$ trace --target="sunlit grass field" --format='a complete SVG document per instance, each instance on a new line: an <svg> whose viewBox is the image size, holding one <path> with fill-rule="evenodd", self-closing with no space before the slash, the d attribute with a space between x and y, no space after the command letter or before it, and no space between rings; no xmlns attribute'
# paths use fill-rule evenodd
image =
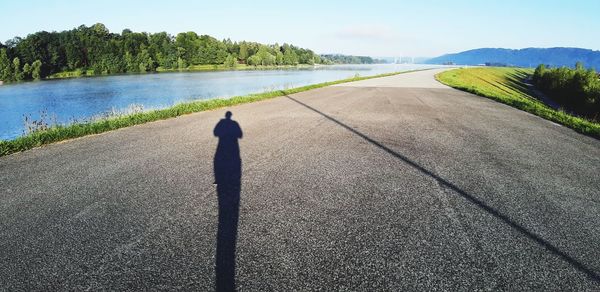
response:
<svg viewBox="0 0 600 292"><path fill-rule="evenodd" d="M536 115L548 120L558 123L573 129L581 133L596 137L600 137L600 123L596 123L583 118L571 115L563 111L554 109L546 105L534 97L528 87L522 81L533 73L533 69L484 67L485 68L461 68L443 72L436 75L436 79L449 86L495 100Z"/></svg>

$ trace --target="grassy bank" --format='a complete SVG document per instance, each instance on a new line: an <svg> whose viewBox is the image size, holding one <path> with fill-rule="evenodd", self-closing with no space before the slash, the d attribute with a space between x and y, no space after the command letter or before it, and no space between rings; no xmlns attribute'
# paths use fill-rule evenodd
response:
<svg viewBox="0 0 600 292"><path fill-rule="evenodd" d="M240 104L264 100L276 97L305 91L337 84L374 78L382 77L400 74L405 72L397 72L364 77L356 77L335 81L322 83L289 89L273 91L242 96L238 96L226 99L212 99L178 104L165 109L155 110L138 113L99 120L93 122L54 126L47 130L39 131L8 141L0 141L0 156L11 154L47 144L69 139L105 132L121 128L174 117L187 114Z"/></svg>
<svg viewBox="0 0 600 292"><path fill-rule="evenodd" d="M553 109L538 100L531 94L529 89L522 81L534 72L530 69L506 68L462 68L443 72L436 75L436 79L449 86L495 100L539 116L543 118L563 125L573 129L581 133L600 138L600 124L578 117L569 114L563 111Z"/></svg>
<svg viewBox="0 0 600 292"><path fill-rule="evenodd" d="M254 66L243 64L238 64L234 67L227 66L223 64L217 64L213 65L193 65L183 69L167 69L160 67L156 68L156 72L146 72L150 73L185 72L195 72L218 71L252 70L265 70L288 69L293 69L312 68L315 66L306 64L292 65ZM86 77L101 76L120 75L116 74L101 73L97 74L92 70L84 70L78 69L78 70L58 72L46 77L46 79L56 79L73 78ZM128 73L130 74L146 74L144 73ZM327 66L325 65L317 65L320 66ZM120 73L123 74L128 74L126 73Z"/></svg>

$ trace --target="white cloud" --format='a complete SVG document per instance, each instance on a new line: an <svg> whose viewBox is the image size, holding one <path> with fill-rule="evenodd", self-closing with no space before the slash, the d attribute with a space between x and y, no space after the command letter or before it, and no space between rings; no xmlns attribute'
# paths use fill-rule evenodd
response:
<svg viewBox="0 0 600 292"><path fill-rule="evenodd" d="M406 30L400 31L390 25L375 23L370 23L366 24L342 26L337 28L332 28L316 37L307 45L319 53L339 53L353 55L365 55L379 57L410 56L419 57L428 56L426 57L436 56L442 53L441 47L437 40L428 38L417 34L410 30Z"/></svg>

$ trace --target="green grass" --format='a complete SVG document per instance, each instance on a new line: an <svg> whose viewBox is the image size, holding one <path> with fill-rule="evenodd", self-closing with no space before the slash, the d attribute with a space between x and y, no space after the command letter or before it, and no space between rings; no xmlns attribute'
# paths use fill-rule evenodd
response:
<svg viewBox="0 0 600 292"><path fill-rule="evenodd" d="M382 77L400 74L405 72L397 72L364 77L355 77L341 80L310 85L295 88L234 97L226 99L211 99L178 104L168 108L148 111L138 113L103 119L97 121L54 126L49 129L41 131L37 131L24 136L19 137L13 140L4 141L0 140L0 156L7 155L47 144L88 135L97 134L126 127L175 117L187 114L240 104L254 102L324 87L337 84L374 78Z"/></svg>
<svg viewBox="0 0 600 292"><path fill-rule="evenodd" d="M600 139L600 123L596 123L583 118L571 115L563 111L553 109L535 98L530 92L529 88L523 83L524 79L533 73L533 69L505 68L487 68L461 68L443 72L436 75L437 80L449 86L495 100L536 115L548 120L558 123L573 129L581 133L595 137Z"/></svg>

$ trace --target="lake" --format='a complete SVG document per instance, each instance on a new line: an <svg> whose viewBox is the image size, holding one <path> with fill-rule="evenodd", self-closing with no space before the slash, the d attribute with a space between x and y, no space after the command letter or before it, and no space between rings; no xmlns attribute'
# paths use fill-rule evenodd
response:
<svg viewBox="0 0 600 292"><path fill-rule="evenodd" d="M352 77L356 75L367 76L391 72L440 67L435 65L405 64L381 64L377 65L341 65L321 66L305 69L221 71L207 72L186 72L108 76L72 79L52 80L0 85L0 139L7 140L16 138L24 133L24 116L29 116L35 120L44 112L52 120L62 124L69 123L103 115L113 111L125 111L132 105L141 106L144 110L163 108L187 101L215 98L224 98L331 81Z"/></svg>

